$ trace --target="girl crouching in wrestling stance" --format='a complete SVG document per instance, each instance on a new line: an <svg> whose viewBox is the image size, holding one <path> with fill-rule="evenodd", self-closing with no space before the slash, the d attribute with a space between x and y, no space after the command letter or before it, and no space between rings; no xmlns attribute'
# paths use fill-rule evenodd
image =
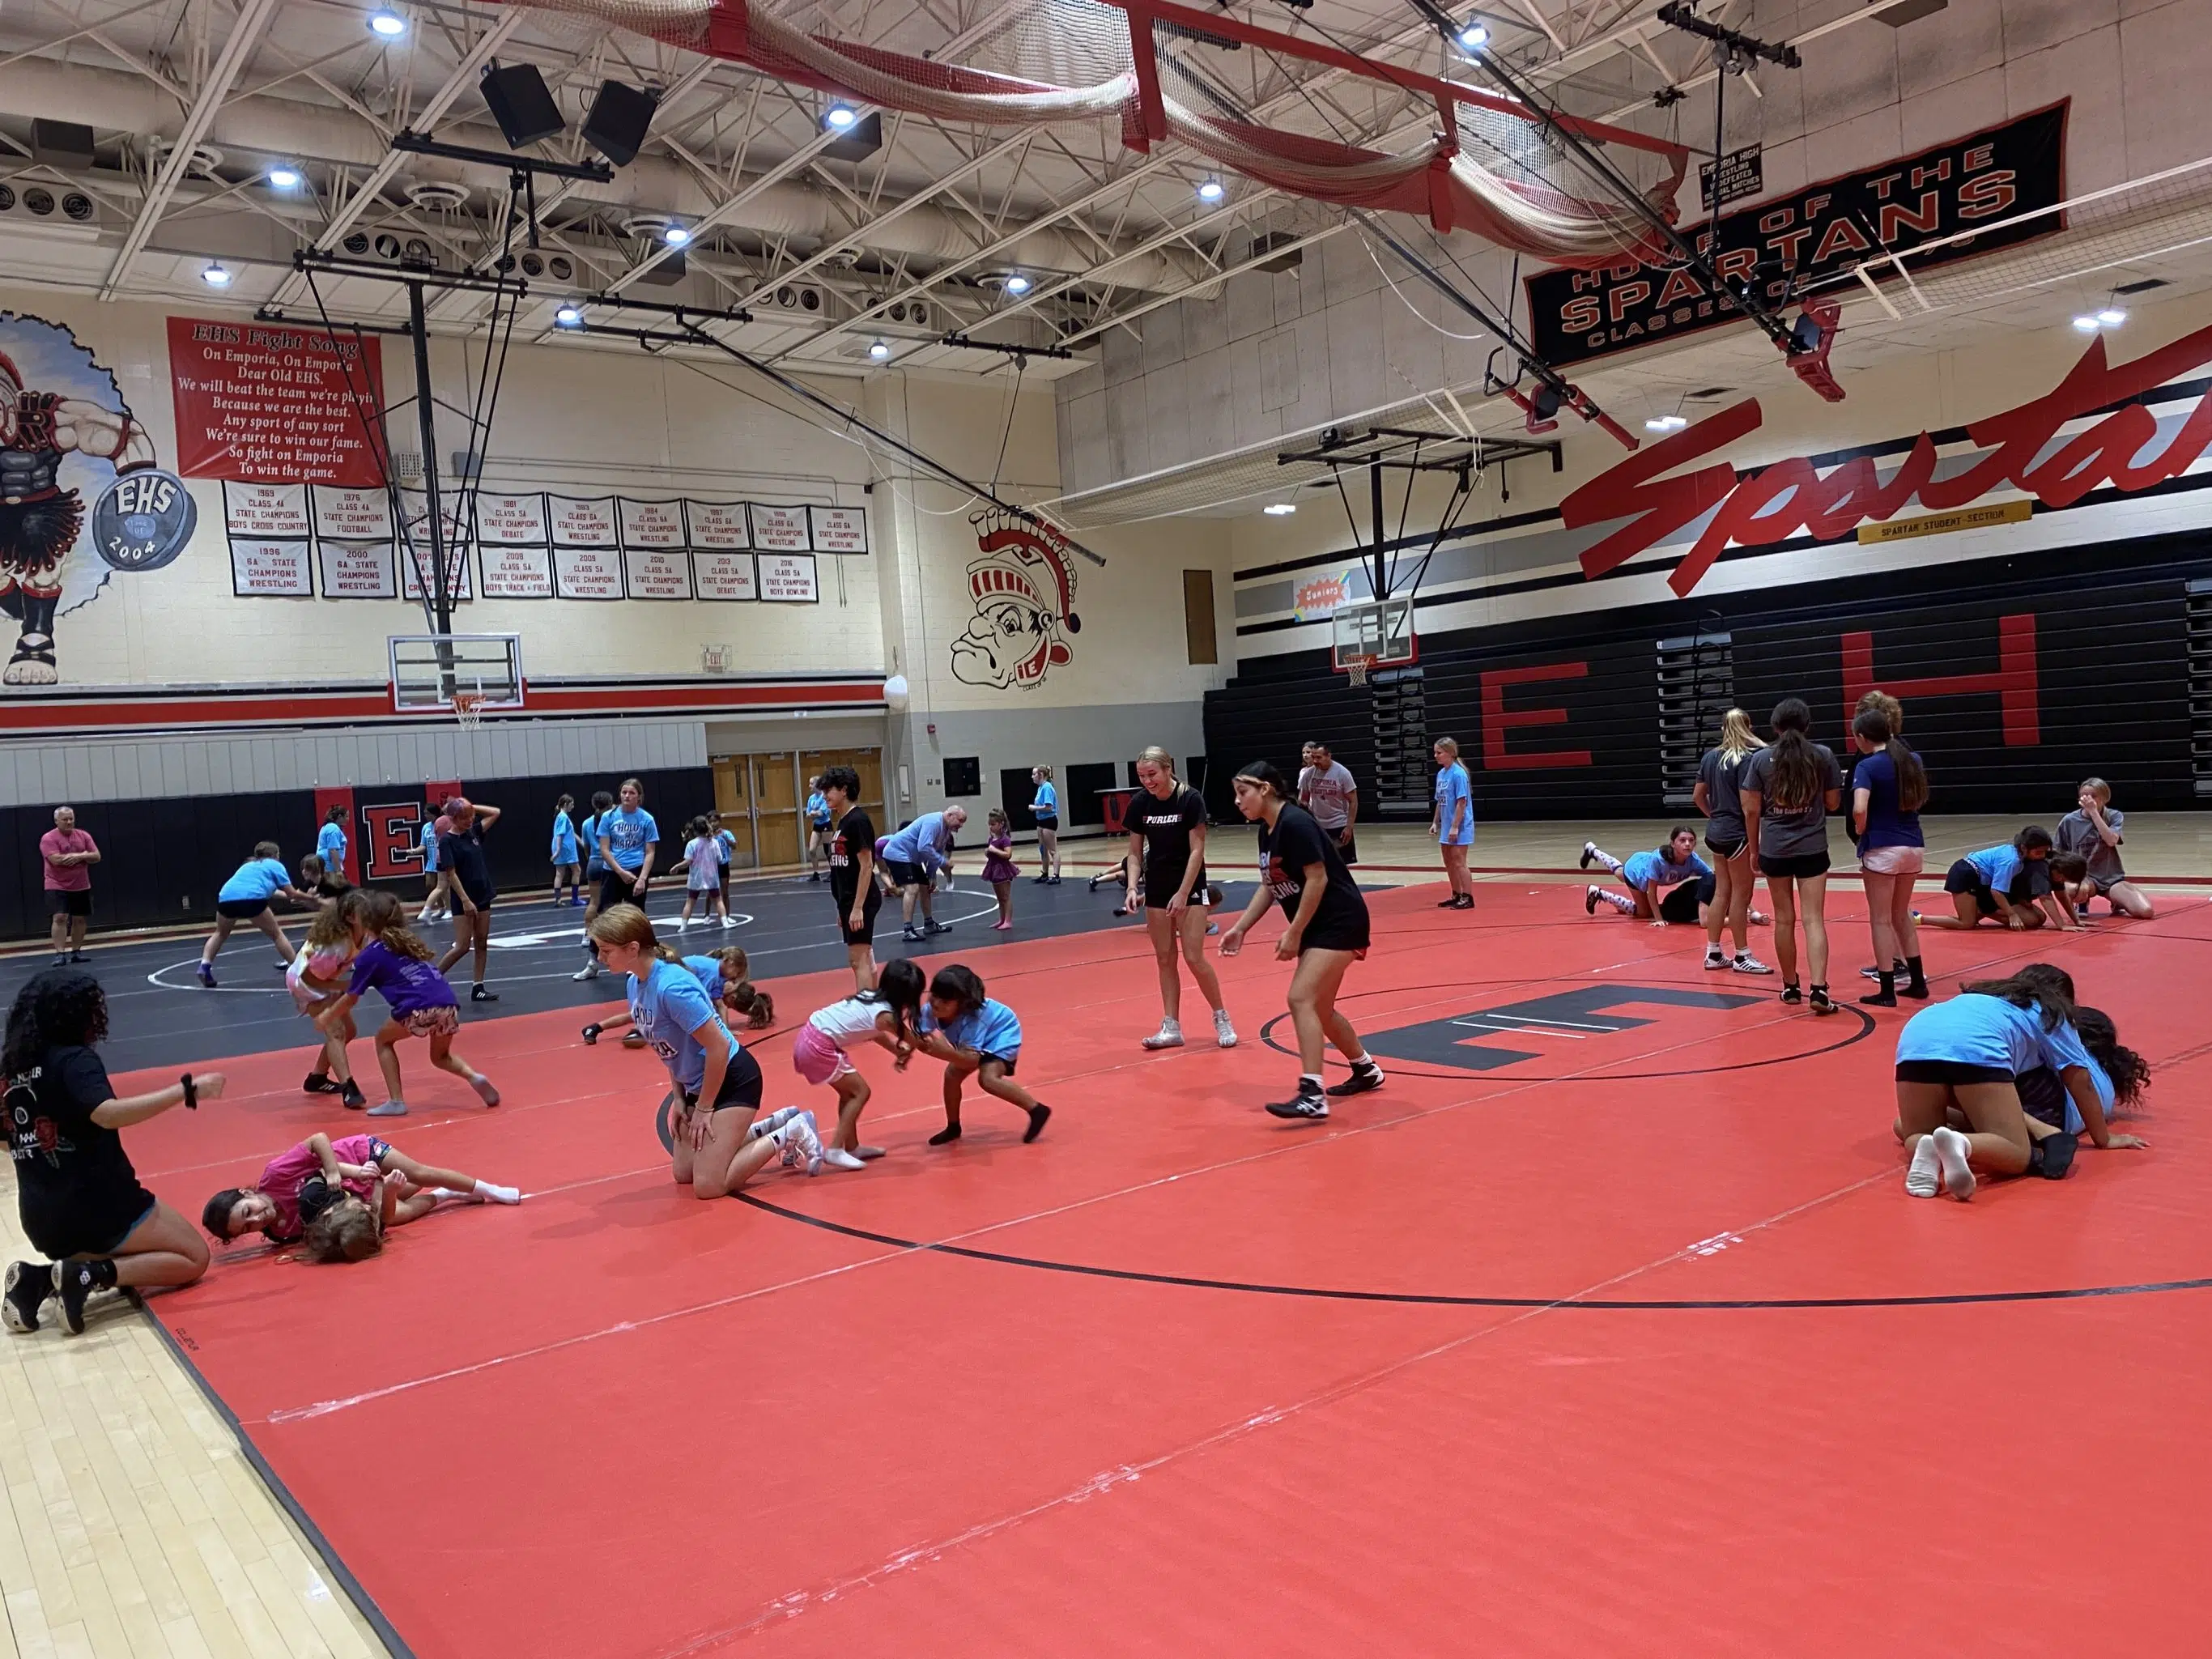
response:
<svg viewBox="0 0 2212 1659"><path fill-rule="evenodd" d="M720 1198L737 1190L779 1154L789 1166L804 1161L808 1175L818 1173L823 1153L811 1113L790 1106L761 1116L763 1076L757 1060L737 1043L702 983L675 952L660 945L644 911L635 905L617 904L605 910L590 923L589 934L606 969L627 975L629 1017L665 1065L681 1107L672 1124L672 1176L701 1200Z"/></svg>

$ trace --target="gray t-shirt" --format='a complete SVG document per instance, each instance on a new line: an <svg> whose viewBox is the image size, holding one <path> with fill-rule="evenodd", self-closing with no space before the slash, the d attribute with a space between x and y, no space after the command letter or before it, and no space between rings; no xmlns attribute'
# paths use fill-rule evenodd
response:
<svg viewBox="0 0 2212 1659"><path fill-rule="evenodd" d="M2087 814L2078 809L2061 817L2053 836L2057 850L2079 853L2087 859L2088 877L2104 884L2126 879L2118 848L2106 845ZM2102 812L2106 823L2115 834L2124 835L2124 812L2108 806Z"/></svg>
<svg viewBox="0 0 2212 1659"><path fill-rule="evenodd" d="M1740 799L1741 775L1751 756L1739 756L1733 763L1726 759L1719 747L1706 750L1700 762L1697 778L1705 785L1709 808L1707 834L1710 840L1721 842L1741 842L1747 833Z"/></svg>
<svg viewBox="0 0 2212 1659"><path fill-rule="evenodd" d="M1353 775L1340 763L1332 762L1327 768L1308 767L1300 775L1298 787L1300 800L1323 830L1340 832L1350 821L1350 805L1357 792Z"/></svg>
<svg viewBox="0 0 2212 1659"><path fill-rule="evenodd" d="M1766 858L1799 857L1827 852L1826 793L1842 789L1841 774L1832 751L1821 744L1810 744L1820 769L1821 783L1807 806L1791 812L1777 810L1771 800L1775 749L1771 746L1759 750L1744 763L1738 788L1744 793L1757 793L1762 797L1759 855Z"/></svg>

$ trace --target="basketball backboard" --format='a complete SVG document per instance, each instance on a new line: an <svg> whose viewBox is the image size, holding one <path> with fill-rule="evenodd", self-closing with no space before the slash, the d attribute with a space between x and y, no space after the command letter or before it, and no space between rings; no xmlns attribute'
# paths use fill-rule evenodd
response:
<svg viewBox="0 0 2212 1659"><path fill-rule="evenodd" d="M390 681L395 713L438 714L453 711L456 693L488 712L512 711L524 708L526 694L518 634L402 635L389 637Z"/></svg>
<svg viewBox="0 0 2212 1659"><path fill-rule="evenodd" d="M1418 656L1418 641L1413 625L1413 601L1410 596L1341 605L1332 614L1334 665L1340 671L1354 671L1362 675L1375 669L1402 666L1413 663Z"/></svg>

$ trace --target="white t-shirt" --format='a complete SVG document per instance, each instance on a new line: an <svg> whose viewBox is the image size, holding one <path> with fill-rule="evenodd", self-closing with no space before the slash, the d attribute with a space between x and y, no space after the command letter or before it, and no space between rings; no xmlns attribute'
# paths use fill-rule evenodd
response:
<svg viewBox="0 0 2212 1659"><path fill-rule="evenodd" d="M689 872L687 886L690 890L720 890L720 872L725 850L718 836L710 835L695 838L686 845L685 853Z"/></svg>
<svg viewBox="0 0 2212 1659"><path fill-rule="evenodd" d="M819 1010L810 1016L809 1024L833 1041L842 1049L852 1042L872 1037L877 1030L877 1017L892 1010L889 1002L878 1000L863 1000L856 995Z"/></svg>
<svg viewBox="0 0 2212 1659"><path fill-rule="evenodd" d="M1353 775L1340 763L1332 761L1327 768L1308 767L1301 772L1298 785L1299 799L1322 829L1340 832L1350 821L1351 805L1357 793Z"/></svg>

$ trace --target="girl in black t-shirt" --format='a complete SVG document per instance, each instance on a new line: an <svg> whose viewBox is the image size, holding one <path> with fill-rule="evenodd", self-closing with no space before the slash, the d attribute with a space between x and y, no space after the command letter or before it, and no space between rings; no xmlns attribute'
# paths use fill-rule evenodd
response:
<svg viewBox="0 0 2212 1659"><path fill-rule="evenodd" d="M1233 1048L1238 1037L1225 1008L1217 974L1206 957L1203 943L1209 926L1208 884L1204 866L1207 813L1203 798L1176 778L1171 757L1163 749L1150 746L1142 752L1134 767L1140 790L1126 806L1130 873L1125 908L1133 914L1140 900L1155 954L1164 1015L1160 1030L1142 1041L1147 1050L1183 1046L1180 1022L1181 979L1177 948L1212 1010L1218 1048Z"/></svg>
<svg viewBox="0 0 2212 1659"><path fill-rule="evenodd" d="M1244 913L1220 940L1221 955L1234 956L1272 901L1279 901L1288 922L1274 949L1277 960L1297 960L1288 992L1288 1006L1298 1042L1302 1070L1295 1097L1266 1109L1276 1116L1308 1121L1328 1118L1328 1099L1360 1094L1382 1086L1385 1076L1335 1002L1349 963L1365 956L1370 942L1369 911L1331 837L1307 811L1289 799L1289 786L1278 770L1264 761L1243 767L1233 781L1237 802L1245 818L1260 823L1261 884ZM1322 1067L1328 1042L1352 1064L1347 1080L1324 1090Z"/></svg>
<svg viewBox="0 0 2212 1659"><path fill-rule="evenodd" d="M46 1300L58 1296L66 1328L81 1334L86 1300L95 1289L188 1285L206 1272L210 1250L189 1219L155 1198L139 1182L117 1131L182 1105L219 1096L226 1080L222 1073L185 1074L176 1084L146 1094L118 1097L94 1047L107 1034L107 1008L100 982L81 969L55 969L39 974L23 988L9 1012L0 1062L9 1149L15 1163L21 1223L31 1243L58 1265L12 1262L5 1274L4 1322L10 1331L35 1330Z"/></svg>
<svg viewBox="0 0 2212 1659"><path fill-rule="evenodd" d="M876 878L876 830L870 817L856 804L861 786L856 769L839 765L824 770L819 786L833 817L829 837L830 886L840 931L859 992L873 990L879 973L872 946L875 927L884 896Z"/></svg>

